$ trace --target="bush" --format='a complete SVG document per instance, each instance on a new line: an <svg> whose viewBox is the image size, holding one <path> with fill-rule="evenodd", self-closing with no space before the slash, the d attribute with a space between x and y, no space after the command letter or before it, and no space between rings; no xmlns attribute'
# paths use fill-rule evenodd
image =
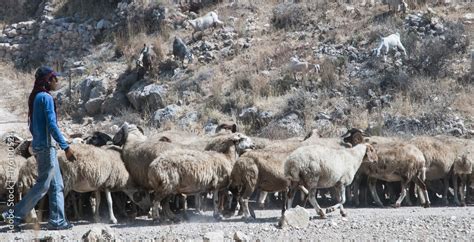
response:
<svg viewBox="0 0 474 242"><path fill-rule="evenodd" d="M382 92L385 93L402 92L406 93L411 87L412 86L412 82L409 77L405 72L401 71L393 71L395 72L390 72L385 75L382 79L380 83L380 87Z"/></svg>
<svg viewBox="0 0 474 242"><path fill-rule="evenodd" d="M421 47L414 51L414 55L416 58L409 63L414 70L428 76L435 77L439 77L443 72L445 65L451 57L458 53L464 53L469 45L469 40L465 34L464 28L462 24L454 23L446 23L446 32L440 37L432 38L421 43Z"/></svg>
<svg viewBox="0 0 474 242"><path fill-rule="evenodd" d="M310 9L303 4L283 3L276 6L273 10L273 15L271 19L273 26L279 29L284 29L289 30L287 29L301 30L305 29L308 19L310 19Z"/></svg>

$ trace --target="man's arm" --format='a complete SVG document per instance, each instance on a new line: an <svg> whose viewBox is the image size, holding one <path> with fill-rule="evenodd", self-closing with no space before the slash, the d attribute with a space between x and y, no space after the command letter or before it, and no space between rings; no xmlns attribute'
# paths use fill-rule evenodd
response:
<svg viewBox="0 0 474 242"><path fill-rule="evenodd" d="M45 110L47 117L47 125L50 132L52 136L56 141L59 145L62 150L66 150L70 147L69 146L61 132L58 127L57 124L56 116L54 108L54 102L52 96L48 95L46 95L45 102Z"/></svg>

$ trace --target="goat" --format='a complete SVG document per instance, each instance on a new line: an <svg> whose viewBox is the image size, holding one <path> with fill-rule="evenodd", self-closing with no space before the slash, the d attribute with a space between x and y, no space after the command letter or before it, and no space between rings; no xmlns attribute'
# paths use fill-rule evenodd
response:
<svg viewBox="0 0 474 242"><path fill-rule="evenodd" d="M378 57L382 48L385 47L386 51L385 54L387 55L389 51L390 47L395 48L395 47L401 49L404 53L405 56L407 56L406 50L405 49L401 42L400 38L400 34L398 32L390 35L386 37L379 37L381 38L381 42L379 46L375 51L376 51L376 56Z"/></svg>

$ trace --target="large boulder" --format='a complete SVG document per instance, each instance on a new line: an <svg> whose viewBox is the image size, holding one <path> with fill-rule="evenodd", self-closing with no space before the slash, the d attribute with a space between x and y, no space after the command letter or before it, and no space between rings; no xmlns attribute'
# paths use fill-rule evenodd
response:
<svg viewBox="0 0 474 242"><path fill-rule="evenodd" d="M153 84L147 84L143 82L138 82L131 87L131 91L126 94L129 101L135 109L139 111L148 110L155 110L160 109L165 107L164 102L164 96L167 91L167 86L163 85Z"/></svg>
<svg viewBox="0 0 474 242"><path fill-rule="evenodd" d="M284 139L297 136L303 136L305 132L304 127L304 122L301 114L295 112L291 112L284 115L280 118L272 121L263 129L260 135L262 137L274 139Z"/></svg>
<svg viewBox="0 0 474 242"><path fill-rule="evenodd" d="M94 98L89 99L85 104L85 108L88 115L92 116L100 113L101 111L101 107L105 99L104 95L100 97Z"/></svg>
<svg viewBox="0 0 474 242"><path fill-rule="evenodd" d="M129 102L125 93L121 92L115 92L111 95L107 96L102 104L101 108L101 112L105 114L118 114L121 110L130 106L130 102Z"/></svg>
<svg viewBox="0 0 474 242"><path fill-rule="evenodd" d="M90 99L95 98L97 98L107 93L107 83L105 80L96 78L97 77L90 76L83 80L79 86L79 88L81 96L81 100L85 103Z"/></svg>
<svg viewBox="0 0 474 242"><path fill-rule="evenodd" d="M180 107L174 104L170 105L165 107L166 108L159 109L153 113L153 122L159 127L161 127L162 124L168 121L173 121L176 117L179 111L180 111Z"/></svg>

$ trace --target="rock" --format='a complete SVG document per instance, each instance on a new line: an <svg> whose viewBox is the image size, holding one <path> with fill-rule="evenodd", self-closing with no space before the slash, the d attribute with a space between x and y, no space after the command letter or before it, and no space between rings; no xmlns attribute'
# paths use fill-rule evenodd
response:
<svg viewBox="0 0 474 242"><path fill-rule="evenodd" d="M100 241L107 240L109 241L115 239L110 227L108 226L96 226L87 232L82 236L82 240L86 242Z"/></svg>
<svg viewBox="0 0 474 242"><path fill-rule="evenodd" d="M469 21L474 21L474 13L467 13L463 16L464 20Z"/></svg>
<svg viewBox="0 0 474 242"><path fill-rule="evenodd" d="M111 24L108 20L102 19L96 24L96 29L99 30L106 29L110 28Z"/></svg>
<svg viewBox="0 0 474 242"><path fill-rule="evenodd" d="M285 211L285 213L281 218L279 222L280 227L283 228L304 228L308 227L309 223L309 215L308 211L304 208L299 206L294 207L296 208L291 208Z"/></svg>
<svg viewBox="0 0 474 242"><path fill-rule="evenodd" d="M156 110L164 107L164 96L167 92L167 88L165 85L151 84L147 85L146 83L142 82L138 82L131 87L131 91L126 94L129 101L136 110L140 111L148 109L151 110Z"/></svg>
<svg viewBox="0 0 474 242"><path fill-rule="evenodd" d="M88 100L85 104L85 108L88 115L92 116L100 113L101 109L103 103L105 98L103 97L99 97L95 98L92 98Z"/></svg>
<svg viewBox="0 0 474 242"><path fill-rule="evenodd" d="M304 136L304 122L298 113L294 112L290 112L281 118L280 119L271 121L262 131L260 135L263 137L275 139L283 139L298 136Z"/></svg>
<svg viewBox="0 0 474 242"><path fill-rule="evenodd" d="M224 241L224 232L222 231L216 231L214 232L209 232L204 235L203 240L205 242L217 242Z"/></svg>
<svg viewBox="0 0 474 242"><path fill-rule="evenodd" d="M242 111L239 115L239 119L246 123L251 123L258 115L258 109L255 107L249 107L251 108L246 108L242 110Z"/></svg>
<svg viewBox="0 0 474 242"><path fill-rule="evenodd" d="M238 231L234 233L234 238L233 236L234 241L238 241L237 242L241 241L245 242L246 241L250 241L249 237L245 234L242 232Z"/></svg>
<svg viewBox="0 0 474 242"><path fill-rule="evenodd" d="M193 127L194 123L195 125L199 119L199 115L198 112L194 111L193 111L186 113L183 117L182 116L178 122L178 126L183 129L187 129L191 127Z"/></svg>
<svg viewBox="0 0 474 242"><path fill-rule="evenodd" d="M105 81L101 79L97 79L93 76L89 76L84 81L83 80L79 86L80 93L81 95L81 99L83 102L87 102L90 98L96 98L106 93L107 91L107 85Z"/></svg>
<svg viewBox="0 0 474 242"><path fill-rule="evenodd" d="M153 115L153 122L159 126L160 127L164 122L174 120L174 119L181 108L175 104L171 104L173 105L166 106L165 108L155 111Z"/></svg>
<svg viewBox="0 0 474 242"><path fill-rule="evenodd" d="M118 114L121 110L130 106L130 103L124 93L119 91L120 92L114 92L113 95L109 95L104 101L101 108L101 112L105 114Z"/></svg>

